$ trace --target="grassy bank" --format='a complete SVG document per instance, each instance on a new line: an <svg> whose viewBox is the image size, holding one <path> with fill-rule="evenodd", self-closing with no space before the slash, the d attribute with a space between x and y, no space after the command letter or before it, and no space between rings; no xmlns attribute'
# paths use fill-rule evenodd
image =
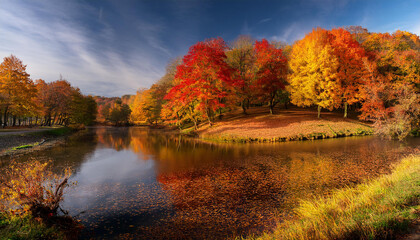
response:
<svg viewBox="0 0 420 240"><path fill-rule="evenodd" d="M212 127L203 126L196 131L202 139L215 141L232 142L280 142L302 140L310 140L351 136L361 136L373 134L373 128L354 119L346 119L342 117L341 113L327 112L323 114L321 119L317 119L317 112L312 110L295 108L286 110L284 109L278 110L276 114L270 115L257 108L251 109L247 115L239 113L235 113L225 116L223 120L215 123Z"/></svg>
<svg viewBox="0 0 420 240"><path fill-rule="evenodd" d="M52 137L57 137L67 135L75 131L76 131L76 129L69 127L58 127L56 128L48 129L44 131L29 133L29 134L37 136Z"/></svg>
<svg viewBox="0 0 420 240"><path fill-rule="evenodd" d="M420 155L406 157L395 168L391 174L383 176L377 179L355 187L338 190L327 198L314 199L310 201L303 201L296 210L296 219L286 221L280 224L272 233L267 233L257 239L390 239L394 238L396 234L407 229L413 221L419 218L420 214Z"/></svg>
<svg viewBox="0 0 420 240"><path fill-rule="evenodd" d="M25 129L25 130L1 132L0 137L0 156L4 156L14 154L19 154L47 148L52 146L62 141L64 137L80 129L69 127L53 127L55 128L47 127L49 128Z"/></svg>
<svg viewBox="0 0 420 240"><path fill-rule="evenodd" d="M58 230L52 227L48 227L44 224L36 220L29 216L21 217L7 215L3 213L0 213L0 238L3 239L64 239L64 235Z"/></svg>

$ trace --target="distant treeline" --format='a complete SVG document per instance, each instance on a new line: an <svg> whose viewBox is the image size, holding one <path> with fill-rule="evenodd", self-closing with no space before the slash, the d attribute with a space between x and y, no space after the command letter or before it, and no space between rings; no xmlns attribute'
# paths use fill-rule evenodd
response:
<svg viewBox="0 0 420 240"><path fill-rule="evenodd" d="M132 99L132 95L125 95L120 98L118 97L103 97L95 96L94 98L98 105L98 110L97 121L101 123L106 123L108 122L114 125L128 125L130 122L131 108L129 107L131 99Z"/></svg>
<svg viewBox="0 0 420 240"><path fill-rule="evenodd" d="M41 79L39 79L34 82L26 71L26 66L16 56L12 55L4 58L0 66L0 124L2 127L11 126L30 126L37 125L46 126L59 125L80 124L89 125L93 124L96 118L97 106L95 101L92 96L86 96L82 94L78 88L74 87L67 81L61 78L56 81L48 83Z"/></svg>

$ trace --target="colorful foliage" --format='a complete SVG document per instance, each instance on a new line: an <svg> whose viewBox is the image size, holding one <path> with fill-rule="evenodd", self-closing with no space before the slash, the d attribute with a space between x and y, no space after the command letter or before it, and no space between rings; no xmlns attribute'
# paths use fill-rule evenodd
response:
<svg viewBox="0 0 420 240"><path fill-rule="evenodd" d="M273 114L273 109L277 102L276 100L279 95L281 90L285 89L285 86L287 82L287 75L288 71L287 60L283 54L282 49L277 49L265 39L261 41L256 41L254 46L255 56L255 81L252 87L257 93L257 95L265 101L269 103L270 113Z"/></svg>
<svg viewBox="0 0 420 240"><path fill-rule="evenodd" d="M291 95L291 102L296 105L305 107L314 105L318 106L318 112L323 108L332 109L340 102L340 98L338 90L339 84L337 80L337 72L339 64L339 59L334 55L334 50L330 43L330 35L327 30L317 28L305 36L305 38L295 43L291 54L290 67L292 71L289 82L290 84L289 90Z"/></svg>
<svg viewBox="0 0 420 240"><path fill-rule="evenodd" d="M33 101L32 101L36 93L36 89L33 82L29 77L30 75L26 71L26 65L23 65L22 61L12 54L8 57L5 57L3 62L0 65L0 113L3 112L3 126L7 126L8 121L7 121L9 113L13 115L29 115L35 111L36 107ZM1 124L1 116L0 118L0 126Z"/></svg>
<svg viewBox="0 0 420 240"><path fill-rule="evenodd" d="M12 162L1 176L0 186L1 196L0 200L3 204L1 210L16 214L30 214L34 217L48 218L57 215L63 196L64 190L69 184L68 180L71 175L71 171L69 168L65 169L63 174L61 175L55 173L49 168L50 162L41 162L33 160L33 161L21 163L16 162Z"/></svg>
<svg viewBox="0 0 420 240"><path fill-rule="evenodd" d="M184 56L182 64L177 67L177 72L175 78L175 84L164 98L172 103L166 105L166 108L171 107L181 107L186 106L183 112L196 126L198 117L206 119L210 125L214 116L217 111L226 106L222 99L227 97L228 93L232 91L232 87L240 85L241 81L232 78L232 70L225 61L226 58L225 51L227 47L224 41L220 38L197 43L191 47L188 54Z"/></svg>

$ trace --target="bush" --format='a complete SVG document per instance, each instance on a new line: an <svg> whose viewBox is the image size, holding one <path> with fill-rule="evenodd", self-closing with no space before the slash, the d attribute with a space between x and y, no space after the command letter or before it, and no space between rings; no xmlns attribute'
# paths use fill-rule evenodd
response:
<svg viewBox="0 0 420 240"><path fill-rule="evenodd" d="M64 189L70 185L68 181L72 171L69 168L65 169L63 174L59 174L53 173L50 167L50 162L46 162L42 163L33 159L32 161L22 163L13 161L0 177L0 200L3 204L0 207L0 211L10 214L19 215L31 215L36 218L47 219L56 216L60 207L60 203L63 199Z"/></svg>

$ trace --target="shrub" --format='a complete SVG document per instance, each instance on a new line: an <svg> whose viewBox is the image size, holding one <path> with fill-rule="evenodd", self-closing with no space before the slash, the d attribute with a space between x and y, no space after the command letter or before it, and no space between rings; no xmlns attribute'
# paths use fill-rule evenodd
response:
<svg viewBox="0 0 420 240"><path fill-rule="evenodd" d="M12 162L4 171L0 177L0 200L3 204L0 207L0 211L17 215L22 215L29 214L36 218L46 219L57 215L60 208L60 203L63 199L64 189L70 185L68 180L71 175L70 168L65 169L63 174L57 174L52 171L50 165L51 162L42 162L33 160L31 161L22 163L18 162Z"/></svg>

